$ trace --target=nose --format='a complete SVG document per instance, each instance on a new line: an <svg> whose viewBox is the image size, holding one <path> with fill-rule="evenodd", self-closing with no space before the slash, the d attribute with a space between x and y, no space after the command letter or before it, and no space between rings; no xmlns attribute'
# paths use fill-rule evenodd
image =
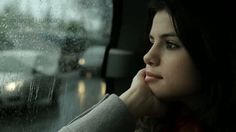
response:
<svg viewBox="0 0 236 132"><path fill-rule="evenodd" d="M161 59L160 47L157 45L153 44L153 45L149 51L144 55L143 59L145 64L151 66L156 66L160 65Z"/></svg>

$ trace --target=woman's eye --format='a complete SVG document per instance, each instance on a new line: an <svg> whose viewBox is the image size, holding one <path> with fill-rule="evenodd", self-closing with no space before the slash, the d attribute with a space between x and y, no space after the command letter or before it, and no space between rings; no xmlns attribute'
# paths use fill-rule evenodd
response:
<svg viewBox="0 0 236 132"><path fill-rule="evenodd" d="M180 47L180 46L170 41L166 41L166 48L169 49L176 49Z"/></svg>

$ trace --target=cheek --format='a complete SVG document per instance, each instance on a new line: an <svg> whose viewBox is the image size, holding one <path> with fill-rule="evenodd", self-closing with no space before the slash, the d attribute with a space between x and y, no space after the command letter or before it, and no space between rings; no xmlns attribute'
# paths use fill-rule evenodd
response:
<svg viewBox="0 0 236 132"><path fill-rule="evenodd" d="M183 69L181 70L180 70L174 74L167 76L165 82L165 86L170 95L181 97L181 96L185 96L193 94L196 89L196 76L192 72L188 72Z"/></svg>
<svg viewBox="0 0 236 132"><path fill-rule="evenodd" d="M190 59L190 58L183 56L185 57L173 58L173 59L169 57L164 63L163 61L162 74L164 77L165 78L158 83L150 85L151 88L154 93L157 97L164 98L173 98L187 96L193 94L196 89L197 85L197 76L195 68L192 63Z"/></svg>

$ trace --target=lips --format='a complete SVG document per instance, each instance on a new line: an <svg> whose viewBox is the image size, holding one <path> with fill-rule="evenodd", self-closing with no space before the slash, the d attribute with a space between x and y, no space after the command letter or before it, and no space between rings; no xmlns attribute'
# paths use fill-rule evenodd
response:
<svg viewBox="0 0 236 132"><path fill-rule="evenodd" d="M163 77L162 76L157 74L153 74L152 72L146 71L145 81L147 82L151 82L156 81L163 79Z"/></svg>

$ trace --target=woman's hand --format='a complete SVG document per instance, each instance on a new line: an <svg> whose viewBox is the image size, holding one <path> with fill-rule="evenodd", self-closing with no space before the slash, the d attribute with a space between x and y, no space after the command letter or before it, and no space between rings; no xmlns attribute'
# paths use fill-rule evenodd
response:
<svg viewBox="0 0 236 132"><path fill-rule="evenodd" d="M156 117L163 115L165 111L165 107L163 103L160 102L157 98L152 92L148 85L145 83L144 79L146 75L145 70L146 69L143 69L139 71L133 79L132 83L130 88L120 96L120 98L127 106L129 110L134 116L134 117L139 118L145 116L158 116Z"/></svg>

